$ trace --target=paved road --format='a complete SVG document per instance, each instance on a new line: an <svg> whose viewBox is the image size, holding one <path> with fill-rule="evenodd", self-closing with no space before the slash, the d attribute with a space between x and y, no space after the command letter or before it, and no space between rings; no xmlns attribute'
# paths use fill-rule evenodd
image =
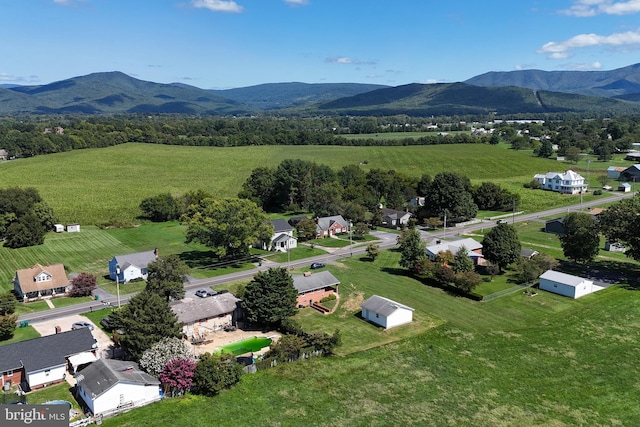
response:
<svg viewBox="0 0 640 427"><path fill-rule="evenodd" d="M253 269L206 279L192 279L185 283L185 290L190 293L201 287L207 287L252 278L257 271L263 271L273 267L283 267L298 268L306 266L313 262L329 263L336 260L353 256L359 256L365 253L367 244L360 243L352 246L337 249L330 253L304 259L282 263L278 263L267 261ZM99 296L99 300L19 316L18 322L25 320L32 321L38 321L54 319L82 313L103 308L107 305L117 306L117 297L99 288L95 293ZM508 219L511 223L536 220L545 217L565 214L571 211L579 211L596 206L603 205L626 198L632 197L635 193L617 193L611 196L566 207L548 209L544 211L527 214L515 215ZM451 237L496 226L496 221L482 221L482 222L464 227L452 227L446 229L446 237ZM380 249L388 249L395 246L397 234L381 231L376 231L371 234L378 236ZM443 237L443 232L435 232L421 231L423 241ZM126 304L134 294L120 296L120 304Z"/></svg>

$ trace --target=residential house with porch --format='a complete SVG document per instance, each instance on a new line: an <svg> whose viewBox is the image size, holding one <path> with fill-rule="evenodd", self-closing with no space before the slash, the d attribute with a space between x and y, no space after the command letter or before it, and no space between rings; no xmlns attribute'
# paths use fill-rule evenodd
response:
<svg viewBox="0 0 640 427"><path fill-rule="evenodd" d="M18 298L26 302L44 298L48 298L66 295L70 289L70 282L64 268L64 264L56 264L44 266L37 264L27 269L17 270L13 280L14 286L14 290Z"/></svg>
<svg viewBox="0 0 640 427"><path fill-rule="evenodd" d="M288 252L288 250L293 249L297 247L297 238L293 236L294 228L286 219L275 219L271 221L274 231L274 233L268 241L260 241L255 246L264 250L270 250L284 252Z"/></svg>
<svg viewBox="0 0 640 427"><path fill-rule="evenodd" d="M543 189L558 192L565 194L579 194L587 190L587 186L583 177L577 173L571 170L567 170L565 173L555 172L549 172L545 174L538 174L534 175L534 179L540 183Z"/></svg>
<svg viewBox="0 0 640 427"><path fill-rule="evenodd" d="M482 243L479 242L471 238L463 238L465 239L450 240L448 241L437 239L429 243L426 248L426 253L430 260L434 261L440 252L450 251L454 256L463 246L467 251L469 257L473 260L475 265L482 265L486 262L482 255Z"/></svg>
<svg viewBox="0 0 640 427"><path fill-rule="evenodd" d="M382 208L382 224L389 228L395 228L408 225L410 219L414 216L411 212L395 210L396 209Z"/></svg>

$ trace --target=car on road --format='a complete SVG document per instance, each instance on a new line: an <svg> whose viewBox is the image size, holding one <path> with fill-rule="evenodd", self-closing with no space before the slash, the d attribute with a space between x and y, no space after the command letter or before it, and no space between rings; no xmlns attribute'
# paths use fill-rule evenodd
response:
<svg viewBox="0 0 640 427"><path fill-rule="evenodd" d="M310 268L313 269L317 269L324 268L325 266L325 264L319 262L315 262L311 264Z"/></svg>
<svg viewBox="0 0 640 427"><path fill-rule="evenodd" d="M206 297L210 296L208 291L204 289L198 289L195 293L195 295L202 298L206 298Z"/></svg>
<svg viewBox="0 0 640 427"><path fill-rule="evenodd" d="M75 330L85 328L92 330L94 329L94 327L91 323L87 322L76 322L72 324L72 330Z"/></svg>

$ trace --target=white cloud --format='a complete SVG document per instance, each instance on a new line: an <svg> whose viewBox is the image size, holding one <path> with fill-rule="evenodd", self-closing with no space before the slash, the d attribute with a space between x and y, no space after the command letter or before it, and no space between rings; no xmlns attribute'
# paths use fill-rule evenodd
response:
<svg viewBox="0 0 640 427"><path fill-rule="evenodd" d="M586 63L571 63L563 64L560 68L567 69L577 71L589 71L602 69L602 65L600 62L596 61L597 62L590 63L584 64Z"/></svg>
<svg viewBox="0 0 640 427"><path fill-rule="evenodd" d="M306 5L310 2L307 0L284 0L284 2L291 6L299 6Z"/></svg>
<svg viewBox="0 0 640 427"><path fill-rule="evenodd" d="M635 50L640 48L640 31L631 31L622 33L616 33L606 36L594 34L580 34L561 42L550 42L545 44L536 52L548 55L546 56L551 59L562 59L570 57L573 49L597 46L608 46L616 48L631 48Z"/></svg>
<svg viewBox="0 0 640 427"><path fill-rule="evenodd" d="M219 0L192 0L193 7L198 8L204 8L216 12L238 13L242 12L244 8L236 3L235 1Z"/></svg>
<svg viewBox="0 0 640 427"><path fill-rule="evenodd" d="M361 65L374 65L377 63L374 61L364 61L355 59L348 57L340 57L337 56L333 57L329 57L325 59L325 62L332 63L340 64Z"/></svg>
<svg viewBox="0 0 640 427"><path fill-rule="evenodd" d="M0 73L0 82L16 82L24 84L25 83L34 83L39 81L40 80L38 76L33 75L25 77L12 75L4 73Z"/></svg>
<svg viewBox="0 0 640 427"><path fill-rule="evenodd" d="M603 14L612 15L621 15L639 13L640 11L640 0L628 0L624 1L604 0L575 0L573 5L569 9L561 10L560 12L571 16L584 17L589 17Z"/></svg>

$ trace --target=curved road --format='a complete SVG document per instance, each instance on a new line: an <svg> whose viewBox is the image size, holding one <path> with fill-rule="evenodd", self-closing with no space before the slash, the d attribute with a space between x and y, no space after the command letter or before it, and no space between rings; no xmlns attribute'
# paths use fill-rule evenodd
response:
<svg viewBox="0 0 640 427"><path fill-rule="evenodd" d="M365 253L367 244L357 244L338 249L330 253L285 263L264 262L255 269L204 279L193 279L184 284L185 290L191 290L205 286L217 285L245 279L250 279L255 275L256 271L265 270L272 267L286 267L297 268L307 266L313 262L321 262L328 263L336 260L358 255ZM100 309L106 306L117 306L117 297L99 288L94 292L101 299L68 306L19 316L18 322L26 320L31 322L53 319ZM536 220L541 221L540 218L564 214L573 211L580 211L585 209L618 201L622 199L631 197L636 193L620 193L612 196L603 198L566 207L554 208L529 214L515 215L505 219L512 223ZM484 221L464 227L457 227L447 228L446 233L451 236L494 227L497 221ZM396 234L385 232L374 232L380 238L379 249L388 249L396 246ZM423 240L429 240L439 237L443 237L443 233L421 231ZM120 304L126 304L134 294L120 296Z"/></svg>

